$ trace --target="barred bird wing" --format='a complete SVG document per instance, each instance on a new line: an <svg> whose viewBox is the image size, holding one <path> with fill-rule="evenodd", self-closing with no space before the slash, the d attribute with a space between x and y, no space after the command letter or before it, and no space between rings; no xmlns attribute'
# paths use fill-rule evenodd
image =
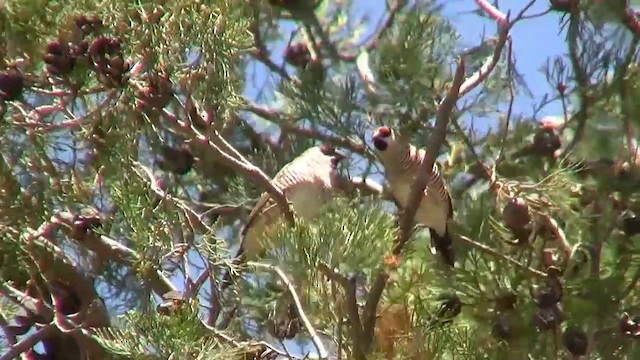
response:
<svg viewBox="0 0 640 360"><path fill-rule="evenodd" d="M308 220L314 218L320 211L327 198L333 193L337 175L337 163L346 157L338 152L332 146L325 145L310 148L282 168L273 178L274 185L283 191L297 216ZM238 264L242 258L257 258L263 250L262 239L268 236L275 229L275 225L283 218L281 210L270 195L265 192L261 196L249 215L248 221L242 229L240 247L236 256ZM225 279L230 281L230 275Z"/></svg>
<svg viewBox="0 0 640 360"><path fill-rule="evenodd" d="M425 195L429 200L422 203L416 215L418 222L428 225L430 219L433 219L434 226L430 226L431 250L432 254L440 253L447 264L453 267L455 263L455 256L453 248L453 244L448 231L448 223L453 217L453 206L451 196L442 176L438 165L434 163L431 176L425 191ZM439 216L432 214L430 204L437 204L442 208L447 209L438 213Z"/></svg>
<svg viewBox="0 0 640 360"><path fill-rule="evenodd" d="M382 163L385 168L385 174L392 190L393 195L401 206L406 207L409 201L411 185L419 171L421 163L427 153L422 149L418 149L403 139L388 127L379 127L374 134L373 141ZM448 190L440 171L438 164L434 163L431 174L429 178L419 207L415 216L416 222L429 228L431 236L431 253L440 253L447 265L454 266L455 261L451 238L448 232L448 221L453 218L453 204Z"/></svg>

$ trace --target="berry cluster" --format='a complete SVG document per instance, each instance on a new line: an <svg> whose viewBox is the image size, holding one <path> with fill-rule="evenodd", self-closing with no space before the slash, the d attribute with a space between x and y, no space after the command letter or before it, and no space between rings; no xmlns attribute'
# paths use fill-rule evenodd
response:
<svg viewBox="0 0 640 360"><path fill-rule="evenodd" d="M18 99L22 93L24 86L24 78L21 72L15 69L9 69L9 70L0 72L0 100L11 101Z"/></svg>
<svg viewBox="0 0 640 360"><path fill-rule="evenodd" d="M284 56L285 61L291 65L297 67L305 68L311 60L311 55L307 46L305 43L296 43L290 45L285 49Z"/></svg>
<svg viewBox="0 0 640 360"><path fill-rule="evenodd" d="M120 47L120 40L113 38L101 36L92 41L85 39L90 35L98 35L103 25L101 20L96 15L86 16L82 15L75 18L75 25L80 35L78 40L74 42L59 40L52 41L48 44L47 51L43 58L47 66L47 70L51 75L64 76L69 75L78 63L87 63L92 70L96 72L98 81L110 88L123 86L125 79L125 74L129 69L130 65L125 62Z"/></svg>
<svg viewBox="0 0 640 360"><path fill-rule="evenodd" d="M94 15L87 16L78 16L75 20L75 24L82 33L84 37L91 34L98 35L102 27L102 21L98 17Z"/></svg>
<svg viewBox="0 0 640 360"><path fill-rule="evenodd" d="M137 103L138 107L147 110L159 110L165 107L171 99L173 93L172 89L172 85L168 75L165 73L158 74L154 73L146 73L142 79L146 81L146 85L135 92L138 99Z"/></svg>
<svg viewBox="0 0 640 360"><path fill-rule="evenodd" d="M559 278L560 274L559 269L550 266L547 270L547 276L546 285L541 289L536 287L530 289L530 294L537 308L533 315L533 322L539 331L547 331L556 329L561 325L564 320L564 311L561 303L563 295L563 288Z"/></svg>
<svg viewBox="0 0 640 360"><path fill-rule="evenodd" d="M640 338L640 316L635 316L632 318L626 311L621 315L619 324L621 333L626 337L635 338Z"/></svg>
<svg viewBox="0 0 640 360"><path fill-rule="evenodd" d="M76 45L70 44L66 44L57 40L49 42L47 49L47 54L45 54L43 58L45 63L47 64L46 68L49 73L53 75L64 76L71 73L78 60L86 57L86 53L88 49L88 43L86 40Z"/></svg>
<svg viewBox="0 0 640 360"><path fill-rule="evenodd" d="M51 75L64 76L69 75L73 70L76 64L82 62L86 61L87 53L89 46L89 41L84 38L91 34L98 34L102 26L102 22L97 16L93 15L88 16L82 15L75 18L74 22L81 35L77 41L69 42L58 39L50 42L47 47L47 52L42 59L47 64L46 69Z"/></svg>
<svg viewBox="0 0 640 360"><path fill-rule="evenodd" d="M523 198L515 197L509 200L503 209L502 215L504 223L507 229L509 229L516 238L516 244L526 244L533 230L531 219L532 221L530 210L528 205Z"/></svg>
<svg viewBox="0 0 640 360"><path fill-rule="evenodd" d="M100 82L109 87L119 87L123 85L126 80L125 74L130 68L130 64L125 62L121 51L120 42L118 39L101 36L92 43L89 49L89 55L91 62L91 66L96 73Z"/></svg>
<svg viewBox="0 0 640 360"><path fill-rule="evenodd" d="M535 153L540 156L545 157L554 157L555 153L562 145L559 133L557 128L553 126L543 125L536 132L533 139L533 148Z"/></svg>
<svg viewBox="0 0 640 360"><path fill-rule="evenodd" d="M587 334L582 330L576 327L570 326L565 329L563 336L563 341L566 349L574 356L578 357L586 355L589 345L589 339Z"/></svg>
<svg viewBox="0 0 640 360"><path fill-rule="evenodd" d="M173 173L179 175L184 175L191 171L194 164L194 157L186 144L182 144L178 149L164 145L160 148L161 157L158 162L158 165L161 170Z"/></svg>

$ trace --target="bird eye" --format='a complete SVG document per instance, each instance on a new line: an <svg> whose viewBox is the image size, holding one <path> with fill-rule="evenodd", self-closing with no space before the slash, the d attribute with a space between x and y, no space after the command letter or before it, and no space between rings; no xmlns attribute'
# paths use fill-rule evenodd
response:
<svg viewBox="0 0 640 360"><path fill-rule="evenodd" d="M391 130L389 127L385 126L378 128L378 134L382 136L383 137L387 137L391 135Z"/></svg>
<svg viewBox="0 0 640 360"><path fill-rule="evenodd" d="M328 144L324 144L320 146L320 150L321 150L323 154L328 155L333 155L335 152L335 148L332 146Z"/></svg>

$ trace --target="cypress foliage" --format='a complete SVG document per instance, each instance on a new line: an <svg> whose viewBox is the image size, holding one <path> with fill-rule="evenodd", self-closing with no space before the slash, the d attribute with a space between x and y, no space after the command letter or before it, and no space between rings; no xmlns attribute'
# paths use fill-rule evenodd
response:
<svg viewBox="0 0 640 360"><path fill-rule="evenodd" d="M362 16L357 7L367 1L273 0L220 0L62 1L6 0L0 3L0 242L0 360L25 356L30 359L268 359L272 358L391 359L551 359L561 358L630 359L640 356L635 340L640 335L637 282L640 278L636 126L639 118L638 21L632 8L606 2L550 1L546 17L557 17L558 32L566 38L566 54L550 58L544 70L550 89L533 110L514 106L515 99L529 96L522 69L507 34L532 18L532 9L506 15L485 1L475 1L480 13L499 25L496 34L466 51L457 31L435 2L390 0L380 25ZM403 132L416 147L444 144L427 155L438 162L453 199L455 218L449 225L458 262L452 270L429 251L429 231L416 225L406 243L400 228L407 209L399 209L384 183L384 171L371 145L371 132L382 124ZM339 168L340 190L315 219L282 221L261 240L266 250L258 260L234 263L240 231L261 192L278 193L270 178L309 146L330 143L348 155ZM219 290L226 271L239 275L229 290ZM492 120L485 134L475 132L475 117ZM556 117L539 116L550 103L562 104Z"/></svg>

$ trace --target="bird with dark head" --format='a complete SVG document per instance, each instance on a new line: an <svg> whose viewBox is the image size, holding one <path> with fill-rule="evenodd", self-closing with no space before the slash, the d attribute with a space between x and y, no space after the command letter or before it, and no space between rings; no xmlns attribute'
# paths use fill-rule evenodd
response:
<svg viewBox="0 0 640 360"><path fill-rule="evenodd" d="M373 144L377 154L385 170L385 176L388 181L394 197L403 209L409 202L410 191L411 185L418 173L423 159L426 155L424 149L419 149L414 146L399 132L387 126L377 127L373 134ZM447 265L454 266L455 258L451 239L448 232L448 220L453 219L453 208L451 198L436 162L434 162L431 175L428 180L421 202L415 217L416 222L429 228L431 236L431 247L432 253L440 253Z"/></svg>

